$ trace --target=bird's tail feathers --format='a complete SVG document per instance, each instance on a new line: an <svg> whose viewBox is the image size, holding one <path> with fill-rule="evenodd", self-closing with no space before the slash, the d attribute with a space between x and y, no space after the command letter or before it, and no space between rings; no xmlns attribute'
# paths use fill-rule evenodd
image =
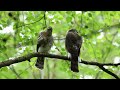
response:
<svg viewBox="0 0 120 90"><path fill-rule="evenodd" d="M73 54L71 56L71 70L74 72L79 72L78 67L78 56Z"/></svg>
<svg viewBox="0 0 120 90"><path fill-rule="evenodd" d="M37 68L42 69L44 68L44 57L38 57L35 65Z"/></svg>

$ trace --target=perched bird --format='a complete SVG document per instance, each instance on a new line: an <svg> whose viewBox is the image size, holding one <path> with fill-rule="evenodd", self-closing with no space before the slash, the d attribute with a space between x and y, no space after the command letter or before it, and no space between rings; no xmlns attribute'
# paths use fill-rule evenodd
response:
<svg viewBox="0 0 120 90"><path fill-rule="evenodd" d="M46 31L44 31L40 32L38 39L37 46L37 52L44 53L48 53L51 48L53 44L53 40L52 31L52 27L48 27ZM45 57L37 57L37 60L35 66L40 69L43 69L44 67L44 61Z"/></svg>
<svg viewBox="0 0 120 90"><path fill-rule="evenodd" d="M82 38L79 34L78 36L78 33L76 29L72 29L68 31L65 39L65 45L67 52L68 50L69 57L71 61L71 70L74 72L79 72L78 67L78 60L80 60L79 56L80 54L80 49L82 45Z"/></svg>

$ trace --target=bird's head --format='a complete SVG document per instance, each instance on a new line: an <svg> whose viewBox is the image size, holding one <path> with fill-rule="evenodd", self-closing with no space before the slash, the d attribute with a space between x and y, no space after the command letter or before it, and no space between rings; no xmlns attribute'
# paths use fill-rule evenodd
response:
<svg viewBox="0 0 120 90"><path fill-rule="evenodd" d="M78 31L75 29L71 29L67 32L72 32L76 34L78 34Z"/></svg>
<svg viewBox="0 0 120 90"><path fill-rule="evenodd" d="M52 34L52 27L50 25L47 29L48 36L51 36Z"/></svg>

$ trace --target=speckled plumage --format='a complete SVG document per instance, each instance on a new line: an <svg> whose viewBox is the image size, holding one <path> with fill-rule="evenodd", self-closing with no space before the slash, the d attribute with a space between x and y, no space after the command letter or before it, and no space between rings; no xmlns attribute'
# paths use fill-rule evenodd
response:
<svg viewBox="0 0 120 90"><path fill-rule="evenodd" d="M40 32L38 39L37 46L37 52L44 53L48 53L51 48L53 44L53 40L52 31L52 27L48 27L47 30ZM37 61L35 65L37 68L42 69L44 68L44 57L39 57L38 56Z"/></svg>

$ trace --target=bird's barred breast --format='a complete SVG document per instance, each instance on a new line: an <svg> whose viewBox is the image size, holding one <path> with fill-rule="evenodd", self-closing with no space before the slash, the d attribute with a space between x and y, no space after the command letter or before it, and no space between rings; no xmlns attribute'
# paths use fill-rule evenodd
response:
<svg viewBox="0 0 120 90"><path fill-rule="evenodd" d="M45 53L49 51L51 49L51 45L49 44L50 45L41 46L38 50L38 52L44 53L45 51Z"/></svg>

